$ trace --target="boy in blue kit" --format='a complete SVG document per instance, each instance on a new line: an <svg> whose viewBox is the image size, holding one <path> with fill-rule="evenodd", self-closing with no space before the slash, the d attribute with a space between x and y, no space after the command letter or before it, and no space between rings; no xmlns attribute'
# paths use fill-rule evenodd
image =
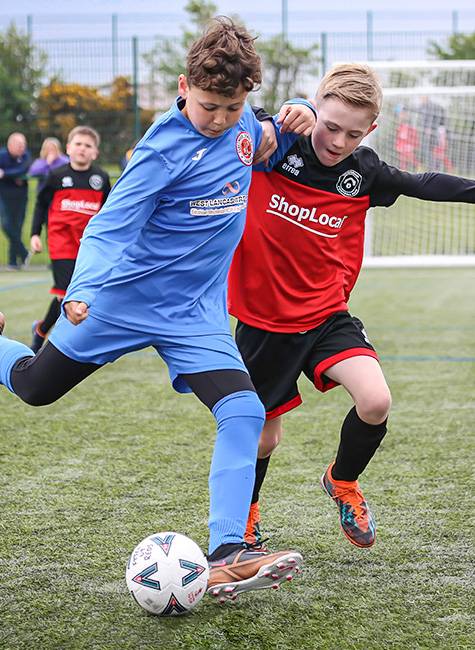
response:
<svg viewBox="0 0 475 650"><path fill-rule="evenodd" d="M0 382L30 405L44 405L54 402L90 374L128 352L152 345L168 365L171 381L177 392L193 392L212 412L217 421L217 434L209 478L210 499L209 592L221 601L245 591L275 586L291 577L303 561L300 554L291 550L272 553L244 544L243 537L252 494L258 441L265 414L230 332L226 301L227 277L231 259L243 232L253 155L261 140L262 128L245 98L261 79L260 63L250 34L222 17L191 47L187 60L187 73L178 78L179 99L151 127L135 148L132 158L99 213L87 224L74 272L63 303L64 311L44 348L34 357L25 345L0 337Z"/></svg>

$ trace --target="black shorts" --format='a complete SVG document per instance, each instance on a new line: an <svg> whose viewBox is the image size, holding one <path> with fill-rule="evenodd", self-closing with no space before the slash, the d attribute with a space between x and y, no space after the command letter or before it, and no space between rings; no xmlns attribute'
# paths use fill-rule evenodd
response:
<svg viewBox="0 0 475 650"><path fill-rule="evenodd" d="M75 266L76 259L56 259L51 261L54 283L53 287L50 289L50 293L62 298L63 298L70 283Z"/></svg>
<svg viewBox="0 0 475 650"><path fill-rule="evenodd" d="M258 394L266 409L267 419L272 419L300 405L302 401L297 385L297 381L302 372L322 393L338 385L323 374L326 370L342 360L356 356L370 356L377 359L377 355L366 335L362 322L347 312L338 312L330 317L322 324L315 328L302 333L276 333L263 330L238 322L236 330L236 341L241 354Z"/></svg>

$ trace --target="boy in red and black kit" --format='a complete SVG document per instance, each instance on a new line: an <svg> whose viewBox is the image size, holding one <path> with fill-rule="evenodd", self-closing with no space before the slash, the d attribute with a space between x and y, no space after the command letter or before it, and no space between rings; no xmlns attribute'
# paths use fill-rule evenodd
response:
<svg viewBox="0 0 475 650"><path fill-rule="evenodd" d="M95 130L87 126L77 126L69 133L66 149L70 159L69 163L57 168L50 173L38 195L34 212L30 247L35 253L43 251L40 236L43 224L47 222L48 232L48 247L52 265L54 284L50 291L54 297L43 320L34 322L31 348L36 354L43 345L46 336L60 315L61 303L72 276L83 231L91 218L99 212L110 191L110 182L108 174L99 167L92 164L99 154L100 136Z"/></svg>
<svg viewBox="0 0 475 650"><path fill-rule="evenodd" d="M375 542L375 522L357 481L375 453L385 435L391 397L375 351L360 321L349 314L348 302L362 265L366 212L372 206L391 206L401 194L433 201L453 201L475 203L475 181L438 173L410 174L388 165L370 148L358 145L376 126L375 121L381 109L382 95L379 83L370 67L357 64L338 65L323 78L316 95L317 121L310 136L300 138L290 149L283 151L281 145L270 161L270 172L254 171L249 197L245 232L234 257L229 280L229 312L238 318L236 340L257 392L266 409L266 422L260 438L254 490L246 533L246 542L260 541L258 498L272 452L282 437L282 415L302 403L296 382L303 372L321 393L341 384L355 401L342 425L336 458L322 475L321 486L338 506L342 530L350 542L360 547L369 547Z"/></svg>

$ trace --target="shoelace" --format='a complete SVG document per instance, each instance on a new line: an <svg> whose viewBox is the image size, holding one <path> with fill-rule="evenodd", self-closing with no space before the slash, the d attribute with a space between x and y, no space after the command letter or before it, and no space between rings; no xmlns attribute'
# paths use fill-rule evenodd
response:
<svg viewBox="0 0 475 650"><path fill-rule="evenodd" d="M356 488L339 488L337 487L335 492L336 492L332 498L336 499L336 498L340 499L350 493L354 493L358 500L350 499L348 501L355 513L355 519L358 520L361 516L365 516L367 513L367 509L365 503L364 498L360 490Z"/></svg>
<svg viewBox="0 0 475 650"><path fill-rule="evenodd" d="M262 547L265 542L269 541L270 538L267 538L263 539L258 542L251 542L253 543L243 542L243 543L246 548L246 550L258 550L256 551L262 550Z"/></svg>

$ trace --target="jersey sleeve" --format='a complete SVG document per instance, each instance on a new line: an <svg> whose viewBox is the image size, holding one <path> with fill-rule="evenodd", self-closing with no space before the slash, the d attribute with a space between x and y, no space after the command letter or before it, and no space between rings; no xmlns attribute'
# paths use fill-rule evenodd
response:
<svg viewBox="0 0 475 650"><path fill-rule="evenodd" d="M290 132L282 134L280 130L280 125L277 123L278 113L272 117L277 139L277 149L270 157L267 162L260 163L254 166L253 167L253 171L259 171L270 172L273 168L283 157L286 152L295 142L300 136L294 133ZM296 98L287 101L285 104L301 104L306 106L309 108L316 114L315 108L308 100L301 98ZM261 121L268 119L268 115L264 109L259 109L259 115L258 119Z"/></svg>
<svg viewBox="0 0 475 650"><path fill-rule="evenodd" d="M107 201L95 217L91 219L86 228L81 243L74 273L64 301L79 301L91 305L97 293L109 276L113 267L119 262L125 250L135 242L141 230L156 208L161 193L171 182L170 174L163 156L155 149L145 144L136 149L128 165L108 196Z"/></svg>
<svg viewBox="0 0 475 650"><path fill-rule="evenodd" d="M48 210L53 198L55 190L55 179L54 175L50 173L47 178L43 187L37 195L32 221L31 236L36 235L40 236L43 226L47 221Z"/></svg>
<svg viewBox="0 0 475 650"><path fill-rule="evenodd" d="M437 201L475 203L475 180L437 172L413 173L402 171L379 160L379 164L371 192L370 201L371 206L383 206L387 207L393 204L399 196L403 195L424 200Z"/></svg>

